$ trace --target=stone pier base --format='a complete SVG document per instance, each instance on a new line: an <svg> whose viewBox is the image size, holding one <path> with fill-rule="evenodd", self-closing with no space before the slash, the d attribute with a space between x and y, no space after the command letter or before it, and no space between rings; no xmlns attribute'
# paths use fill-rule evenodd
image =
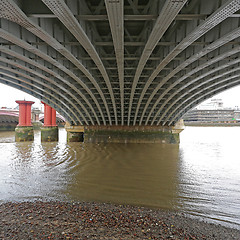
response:
<svg viewBox="0 0 240 240"><path fill-rule="evenodd" d="M127 143L170 143L175 144L179 143L179 132L175 131L172 127L152 126L84 126L84 142L90 142L97 143L104 142Z"/></svg>
<svg viewBox="0 0 240 240"><path fill-rule="evenodd" d="M68 126L67 128L66 126L67 134L67 141L70 142L84 142L84 127L82 126Z"/></svg>
<svg viewBox="0 0 240 240"><path fill-rule="evenodd" d="M44 142L54 142L58 141L58 127L56 126L51 126L49 127L42 127L41 130L41 141Z"/></svg>
<svg viewBox="0 0 240 240"><path fill-rule="evenodd" d="M16 142L20 142L33 141L34 139L34 134L33 127L31 126L17 126L15 129L15 140Z"/></svg>
<svg viewBox="0 0 240 240"><path fill-rule="evenodd" d="M179 143L179 133L184 129L183 122L179 122L174 126L106 126L102 125L88 126L71 126L66 123L67 137L68 142L76 142L97 143L104 143L108 142L123 143L171 143L175 144Z"/></svg>

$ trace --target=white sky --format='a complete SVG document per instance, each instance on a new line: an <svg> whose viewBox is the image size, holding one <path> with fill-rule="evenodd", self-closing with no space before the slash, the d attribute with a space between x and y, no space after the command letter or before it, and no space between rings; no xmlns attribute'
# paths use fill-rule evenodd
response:
<svg viewBox="0 0 240 240"><path fill-rule="evenodd" d="M17 106L18 105L14 102L17 100L24 100L35 101L34 107L36 107L40 108L42 104L41 105L40 100L39 100L30 95L26 93L11 87L5 85L0 83L0 108L3 107L7 107L12 108ZM239 106L240 108L240 85L229 90L223 92L214 96L213 98L219 98L223 99L224 107L232 107Z"/></svg>
<svg viewBox="0 0 240 240"><path fill-rule="evenodd" d="M223 101L223 106L226 107L233 107L231 108L239 107L240 109L240 86L239 86L232 88L216 95L210 99L215 98L222 99ZM203 104L211 100L209 99L202 103Z"/></svg>
<svg viewBox="0 0 240 240"><path fill-rule="evenodd" d="M31 106L40 108L41 104L42 105L38 99L24 92L8 86L0 83L0 108L3 107L13 108L17 106L18 104L14 101L19 100L34 101L35 103Z"/></svg>

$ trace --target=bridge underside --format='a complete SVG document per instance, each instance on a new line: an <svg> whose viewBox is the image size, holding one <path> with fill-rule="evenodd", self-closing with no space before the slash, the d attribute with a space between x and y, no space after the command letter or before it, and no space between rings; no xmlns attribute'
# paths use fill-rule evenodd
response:
<svg viewBox="0 0 240 240"><path fill-rule="evenodd" d="M0 0L0 82L26 92L42 100L54 108L73 125L160 125L172 126L190 109L210 97L220 92L240 84L240 47L239 43L240 31L239 23L240 11L240 0L162 0L156 1L146 0L73 0Z"/></svg>

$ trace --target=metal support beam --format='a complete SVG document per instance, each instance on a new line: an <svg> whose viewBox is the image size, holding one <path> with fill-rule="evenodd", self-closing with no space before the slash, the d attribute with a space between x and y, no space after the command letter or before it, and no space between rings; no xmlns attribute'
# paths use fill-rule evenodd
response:
<svg viewBox="0 0 240 240"><path fill-rule="evenodd" d="M121 124L124 125L124 31L123 10L123 1L111 1L105 0L105 3L107 11L110 26L113 40L116 58L118 71L119 85L120 89L121 107Z"/></svg>
<svg viewBox="0 0 240 240"><path fill-rule="evenodd" d="M230 0L217 10L209 17L202 23L197 27L178 44L165 58L157 67L153 73L152 73L143 89L142 93L139 99L142 99L147 90L151 83L157 76L164 67L170 62L181 52L185 49L193 42L209 31L215 26L217 25L236 12L240 9L240 2L237 0ZM148 100L146 104L143 112L141 118L145 115L147 109L154 96L162 86L161 82L152 93ZM136 110L135 116L138 112ZM151 114L148 114L149 118Z"/></svg>

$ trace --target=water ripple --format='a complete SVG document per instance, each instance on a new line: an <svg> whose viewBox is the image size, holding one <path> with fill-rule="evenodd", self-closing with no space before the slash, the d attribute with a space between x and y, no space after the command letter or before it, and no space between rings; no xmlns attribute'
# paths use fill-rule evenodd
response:
<svg viewBox="0 0 240 240"><path fill-rule="evenodd" d="M0 135L0 201L63 200L80 200L135 204L146 206L180 210L192 215L240 228L240 171L237 135L240 136L240 128L230 129L193 128L188 128L181 133L181 146L166 144L102 144L68 143L64 140L65 132L60 130L61 135L58 143L41 143L39 132L35 132L35 140L31 143L14 143L14 133L8 134L4 143L4 134ZM226 139L231 139L230 145ZM219 135L225 135L220 139Z"/></svg>

